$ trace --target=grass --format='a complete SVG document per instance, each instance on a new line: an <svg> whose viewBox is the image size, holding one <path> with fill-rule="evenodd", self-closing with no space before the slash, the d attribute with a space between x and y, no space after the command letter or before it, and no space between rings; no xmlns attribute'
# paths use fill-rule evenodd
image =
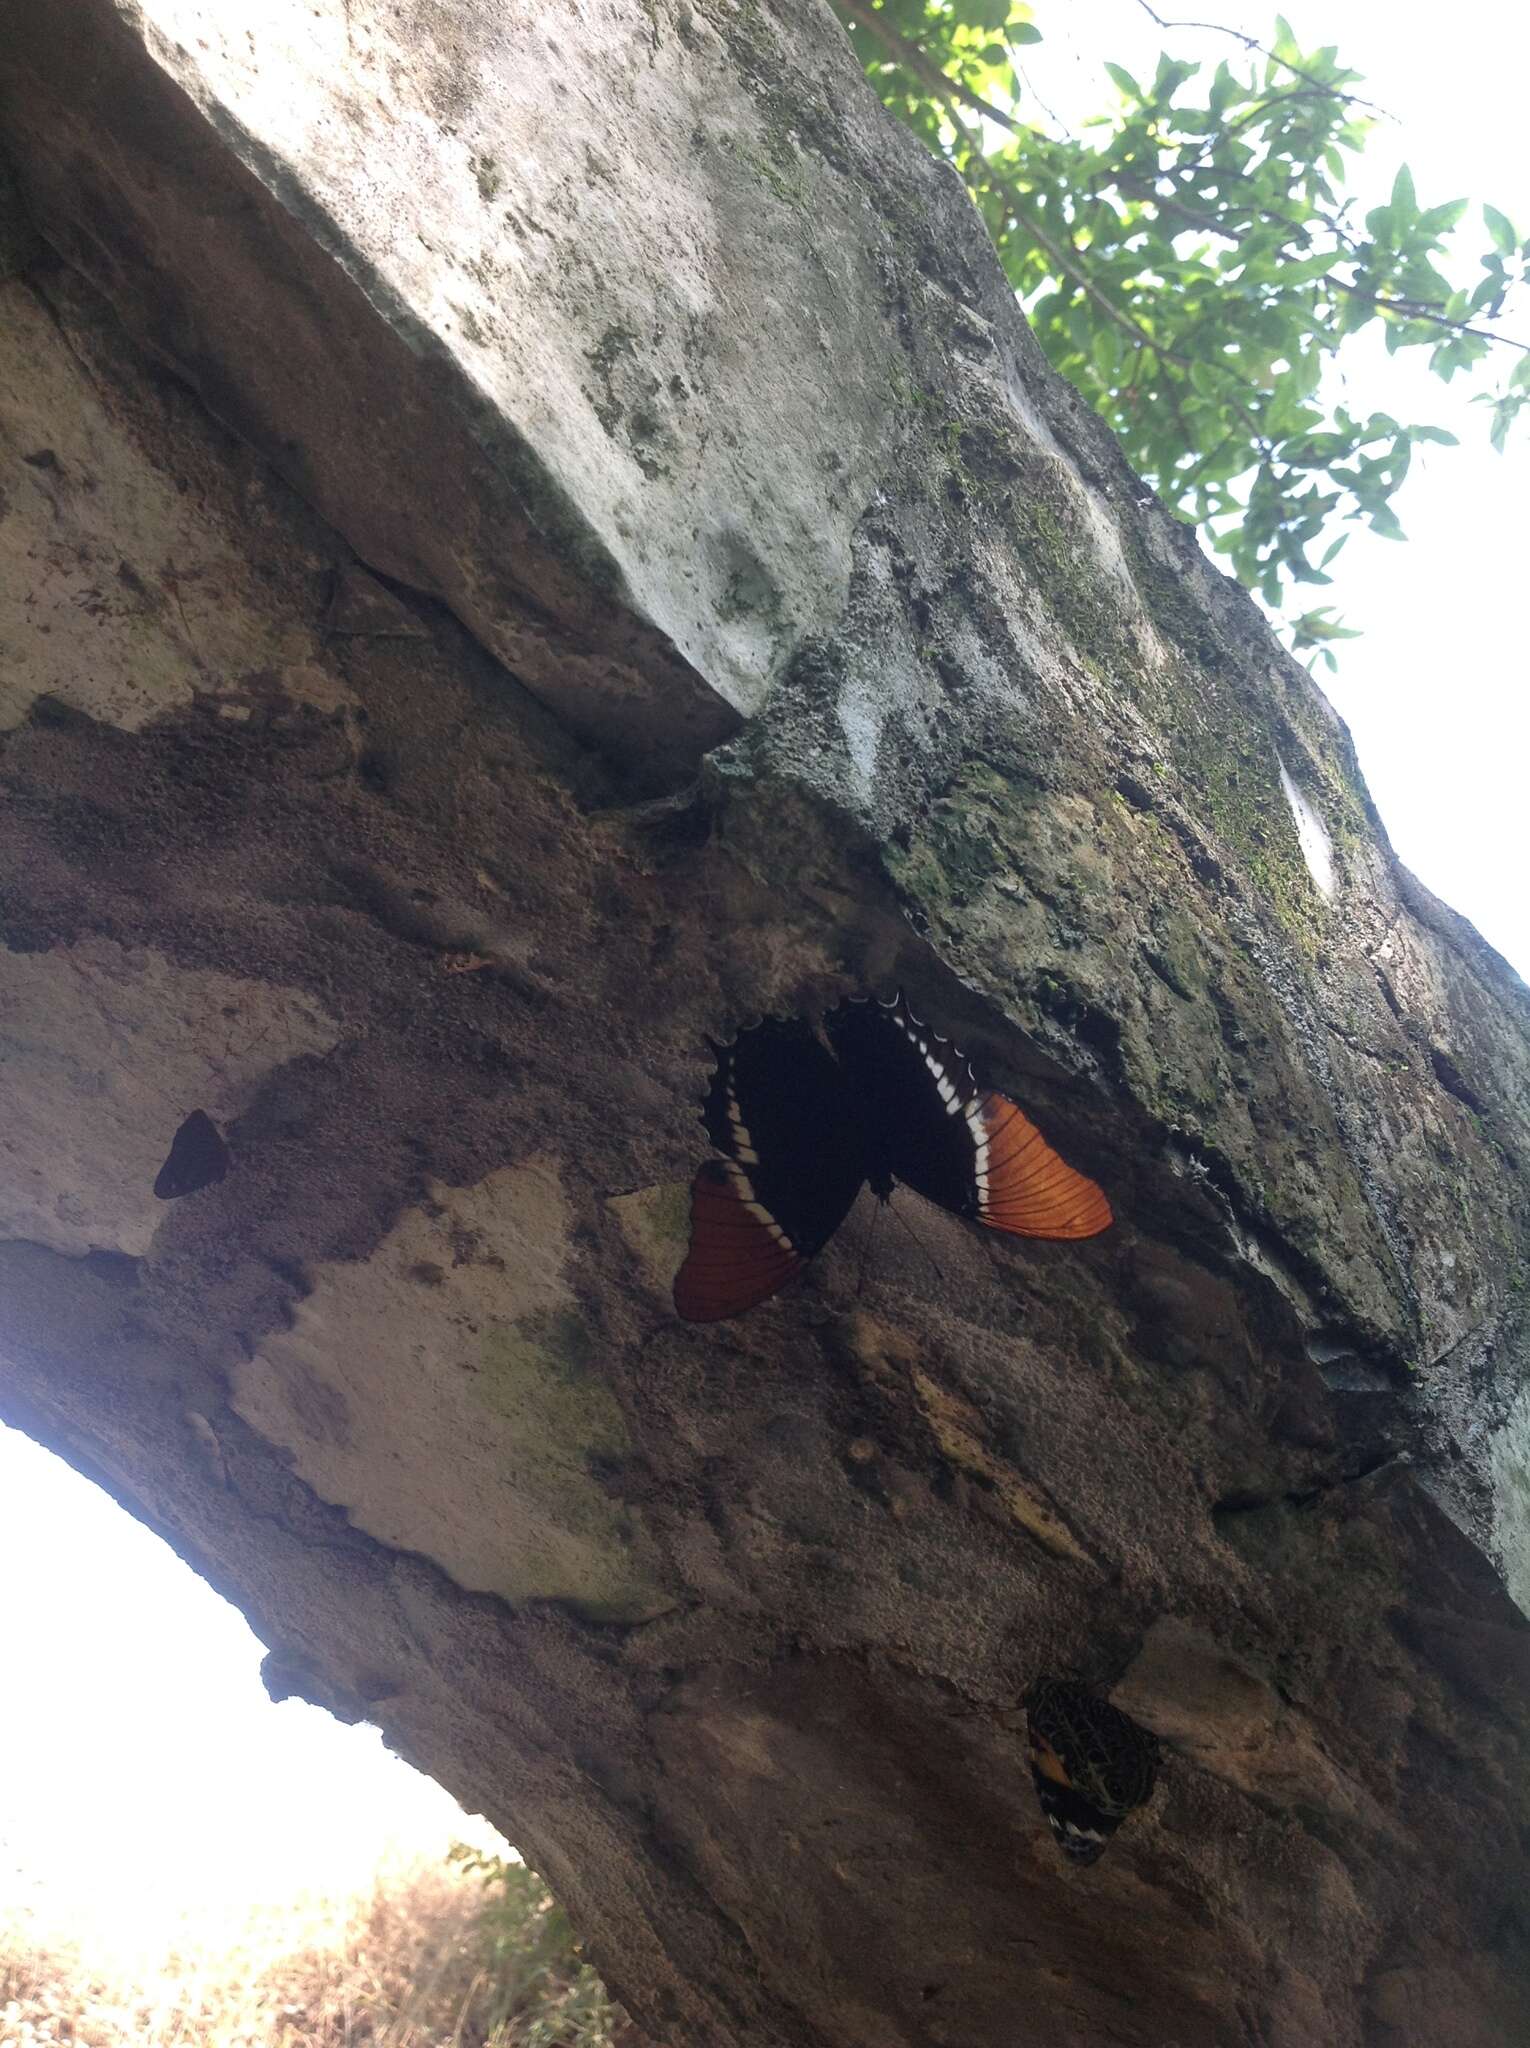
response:
<svg viewBox="0 0 1530 2048"><path fill-rule="evenodd" d="M588 1966L579 1961L566 1921L532 1872L471 1856L450 1865L422 1856L383 1864L366 1887L299 1897L289 1905L187 1912L153 1938L125 1938L120 1926L62 1927L43 1902L0 1904L0 2041L8 2048L359 2048L645 2048Z"/></svg>

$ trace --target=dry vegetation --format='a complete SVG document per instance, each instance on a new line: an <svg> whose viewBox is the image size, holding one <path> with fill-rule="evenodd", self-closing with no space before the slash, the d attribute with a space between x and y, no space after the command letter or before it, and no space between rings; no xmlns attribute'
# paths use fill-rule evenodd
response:
<svg viewBox="0 0 1530 2048"><path fill-rule="evenodd" d="M640 2048L591 1970L575 1956L566 1922L532 1875L516 1866L454 1865L423 1858L379 1870L370 1889L345 1896L304 1897L285 1909L264 1908L221 1920L188 1916L156 1953L122 1944L109 1928L61 1931L36 1910L0 1905L0 2042L7 2048L349 2048Z"/></svg>

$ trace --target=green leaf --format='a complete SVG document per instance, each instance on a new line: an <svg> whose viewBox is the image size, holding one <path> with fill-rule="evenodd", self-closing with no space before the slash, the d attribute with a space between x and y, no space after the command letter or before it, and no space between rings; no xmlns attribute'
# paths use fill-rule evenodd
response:
<svg viewBox="0 0 1530 2048"><path fill-rule="evenodd" d="M1201 66L1195 62L1171 60L1165 53L1160 58L1154 82L1153 93L1155 100L1165 102L1172 98L1181 85L1197 74Z"/></svg>
<svg viewBox="0 0 1530 2048"><path fill-rule="evenodd" d="M1419 214L1416 225L1420 235L1437 240L1456 226L1469 208L1469 200L1458 199L1427 210Z"/></svg>
<svg viewBox="0 0 1530 2048"><path fill-rule="evenodd" d="M1124 338L1114 326L1102 323L1095 332L1090 353L1093 366L1108 386L1119 372Z"/></svg>
<svg viewBox="0 0 1530 2048"><path fill-rule="evenodd" d="M1271 279L1284 287L1328 275L1345 258L1343 250L1333 249L1305 258L1293 263L1285 262L1271 268Z"/></svg>
<svg viewBox="0 0 1530 2048"><path fill-rule="evenodd" d="M1483 202L1481 209L1485 223L1497 250L1505 255L1514 255L1518 240L1514 226L1506 215L1487 202Z"/></svg>
<svg viewBox="0 0 1530 2048"><path fill-rule="evenodd" d="M1158 59L1150 87L1118 63L1107 66L1109 107L1072 137L970 127L971 144L957 135L945 97L848 24L877 90L895 113L965 177L1046 356L1112 424L1130 459L1181 520L1202 522L1218 555L1274 606L1298 583L1319 578L1355 522L1399 537L1395 504L1414 447L1451 444L1449 435L1324 397L1344 385L1363 391L1364 362L1350 372L1350 336L1378 327L1388 350L1419 349L1441 379L1473 374L1496 350L1490 338L1462 330L1499 321L1514 331L1516 299L1530 296L1530 243L1518 244L1506 215L1483 208L1490 253L1459 249L1462 201L1421 208L1410 172L1402 167L1361 231L1351 165L1366 143L1369 120L1339 97L1351 77L1331 48L1304 51L1280 21L1273 63L1196 68L1170 55ZM1014 104L1018 92L1007 56L1040 39L1017 0L881 0L886 22L985 96ZM1490 439L1500 449L1517 418L1530 416L1530 357L1512 359L1490 406ZM1144 335L1135 347L1102 299ZM1046 235L1055 255L1035 241L1029 222ZM1333 86L1326 99L1307 80Z"/></svg>
<svg viewBox="0 0 1530 2048"><path fill-rule="evenodd" d="M1298 648L1314 642L1362 637L1358 630L1345 627L1341 618L1334 618L1332 606L1323 606L1306 612L1292 622L1293 645Z"/></svg>

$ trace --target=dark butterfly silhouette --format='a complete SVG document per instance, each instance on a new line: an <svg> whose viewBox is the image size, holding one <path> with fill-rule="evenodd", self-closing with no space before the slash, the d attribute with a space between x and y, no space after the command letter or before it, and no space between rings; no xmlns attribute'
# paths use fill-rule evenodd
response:
<svg viewBox="0 0 1530 2048"><path fill-rule="evenodd" d="M226 1174L230 1160L228 1147L211 1118L199 1108L190 1113L175 1132L169 1153L154 1182L153 1194L161 1200L170 1200L192 1194L221 1180Z"/></svg>
<svg viewBox="0 0 1530 2048"><path fill-rule="evenodd" d="M1097 1860L1128 1813L1151 1798L1160 1756L1157 1739L1103 1699L1068 1681L1040 1678L1026 1696L1031 1771L1039 1802L1058 1844L1069 1859L1086 1865Z"/></svg>
<svg viewBox="0 0 1530 2048"><path fill-rule="evenodd" d="M1100 1188L1060 1159L1016 1104L997 1092L980 1089L965 1056L911 1013L901 994L887 1003L859 997L837 1006L824 1020L828 1046L803 1018L767 1018L725 1047L709 1040L719 1061L701 1116L723 1159L704 1163L692 1182L690 1249L674 1283L675 1309L684 1320L707 1321L732 1316L767 1299L821 1249L844 1219L865 1182L883 1202L900 1181L945 1209L1007 1233L1053 1239L1084 1239L1109 1227L1112 1212Z"/></svg>

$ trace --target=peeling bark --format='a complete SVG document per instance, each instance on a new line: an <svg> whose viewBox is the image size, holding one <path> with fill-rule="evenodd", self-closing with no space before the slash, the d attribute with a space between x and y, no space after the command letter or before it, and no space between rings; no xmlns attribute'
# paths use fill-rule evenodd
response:
<svg viewBox="0 0 1530 2048"><path fill-rule="evenodd" d="M268 7L250 28L199 0L20 0L0 60L0 132L16 191L0 198L0 1269L0 1412L98 1478L238 1602L271 1647L271 1685L364 1719L523 1846L568 1903L613 1987L654 2034L702 2044L1495 2044L1530 2022L1530 1511L1524 1164L1530 1145L1525 988L1394 860L1335 714L1042 362L963 195L875 106L828 12L811 3ZM708 1030L901 984L1110 1196L1118 1226L1087 1246L1000 1243L920 1206L924 1259L882 1242L859 1289L868 1203L787 1298L715 1330L672 1317ZM1159 1789L1092 1869L1065 1869L1035 1808L1017 1700L1041 1672L1090 1683L1162 1739ZM176 1128L200 1108L231 1148L223 1180L167 1204L152 1189Z"/></svg>

